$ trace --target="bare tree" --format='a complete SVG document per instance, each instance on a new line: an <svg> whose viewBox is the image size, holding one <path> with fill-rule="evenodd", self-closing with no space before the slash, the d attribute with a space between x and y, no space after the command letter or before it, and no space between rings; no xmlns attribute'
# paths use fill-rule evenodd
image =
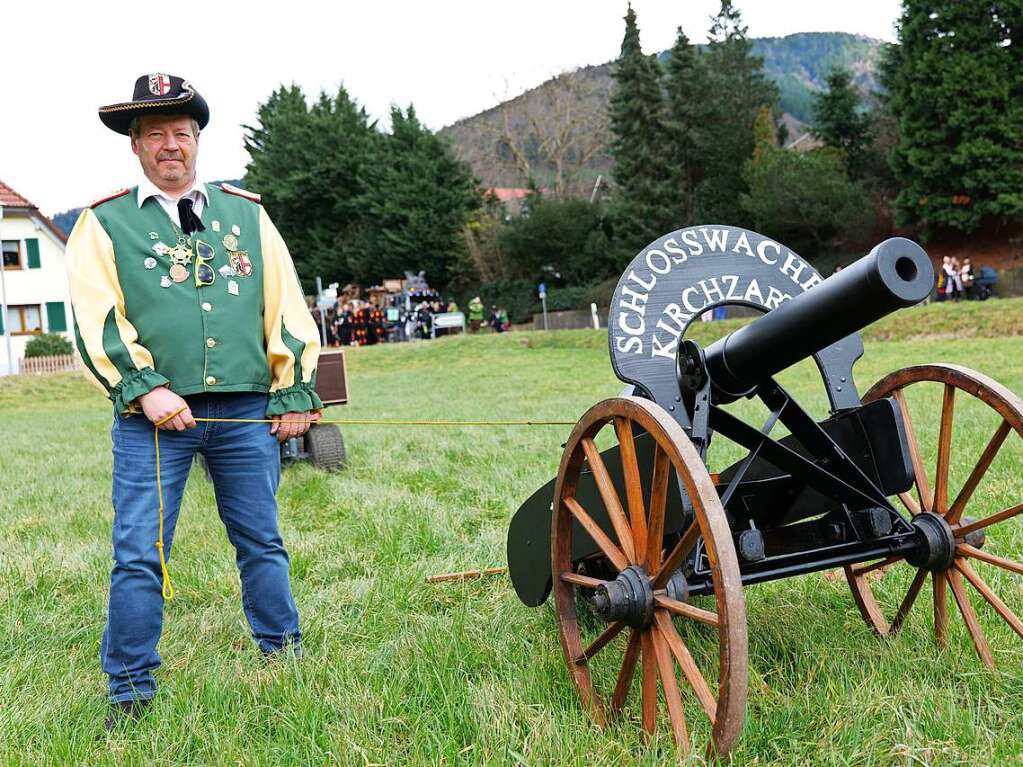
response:
<svg viewBox="0 0 1023 767"><path fill-rule="evenodd" d="M591 70L574 70L560 74L536 88L499 105L479 126L490 139L476 146L490 154L490 160L512 171L522 184L536 183L558 200L587 193L592 182L585 176L593 174L594 164L606 164L610 137L607 109L607 87Z"/></svg>

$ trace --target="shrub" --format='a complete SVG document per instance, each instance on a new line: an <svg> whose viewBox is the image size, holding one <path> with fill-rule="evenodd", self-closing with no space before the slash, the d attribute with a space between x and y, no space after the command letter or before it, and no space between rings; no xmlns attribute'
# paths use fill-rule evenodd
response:
<svg viewBox="0 0 1023 767"><path fill-rule="evenodd" d="M468 305L473 296L479 295L484 305L485 319L489 318L492 306L507 309L511 323L522 323L530 320L533 313L540 311L540 303L537 293L537 286L531 282L523 280L502 279L484 283L465 295L459 305L466 313Z"/></svg>
<svg viewBox="0 0 1023 767"><path fill-rule="evenodd" d="M516 276L537 281L544 280L549 283L558 280L575 285L587 283L616 273L616 266L601 207L580 199L549 200L536 196L531 198L529 215L512 219L499 234L499 244Z"/></svg>
<svg viewBox="0 0 1023 767"><path fill-rule="evenodd" d="M750 192L741 196L742 207L752 216L754 229L797 250L801 255L812 260L829 246L872 229L874 225L873 212L869 196L861 186L849 180L839 154L827 149L804 153L768 147L746 165L745 175Z"/></svg>
<svg viewBox="0 0 1023 767"><path fill-rule="evenodd" d="M24 358L29 358L50 356L71 354L73 350L71 342L62 335L54 333L35 335L25 346Z"/></svg>
<svg viewBox="0 0 1023 767"><path fill-rule="evenodd" d="M588 287L568 287L552 289L548 292L546 304L548 311L563 311L588 308L589 303L587 299L589 292Z"/></svg>

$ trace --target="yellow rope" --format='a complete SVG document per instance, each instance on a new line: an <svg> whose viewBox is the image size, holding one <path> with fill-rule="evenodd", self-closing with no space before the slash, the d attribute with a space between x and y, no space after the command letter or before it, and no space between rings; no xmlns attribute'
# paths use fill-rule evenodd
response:
<svg viewBox="0 0 1023 767"><path fill-rule="evenodd" d="M522 426L575 425L576 421L556 421L506 420L484 421L417 420L359 419L324 419L311 422L306 420L286 419L276 419L280 423L371 425L464 426L470 427L489 426ZM161 479L159 437L160 427L189 408L186 405L155 423L154 434L154 442L156 465L156 480L159 504L159 538L155 545L158 550L162 575L162 593L165 600L169 601L174 598L174 589L166 562L164 547L164 505ZM275 419L206 418L193 417L195 422L246 423L274 423Z"/></svg>
<svg viewBox="0 0 1023 767"><path fill-rule="evenodd" d="M156 477L159 505L159 537L155 545L158 550L162 575L162 594L164 599L168 601L172 600L174 596L174 589L166 562L164 547L164 505L162 492L160 451L158 434L161 429L157 428L188 408L183 407L174 413L159 421L154 429L154 441L156 468Z"/></svg>

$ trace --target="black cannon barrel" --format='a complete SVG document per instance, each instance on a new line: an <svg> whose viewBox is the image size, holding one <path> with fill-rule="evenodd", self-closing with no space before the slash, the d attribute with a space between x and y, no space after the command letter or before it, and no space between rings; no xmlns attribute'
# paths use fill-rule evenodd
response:
<svg viewBox="0 0 1023 767"><path fill-rule="evenodd" d="M735 398L747 395L762 381L898 309L918 303L929 294L933 286L933 267L925 251L913 241L898 237L884 240L862 258L745 326L712 344L705 350L708 370L719 398Z"/></svg>

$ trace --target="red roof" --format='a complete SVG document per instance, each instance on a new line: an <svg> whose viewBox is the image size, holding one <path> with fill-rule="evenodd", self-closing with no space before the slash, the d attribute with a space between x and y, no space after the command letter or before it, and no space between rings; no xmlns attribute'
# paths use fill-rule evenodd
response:
<svg viewBox="0 0 1023 767"><path fill-rule="evenodd" d="M487 191L501 201L504 202L515 199L521 199L527 197L530 193L530 189L526 188L491 188Z"/></svg>
<svg viewBox="0 0 1023 767"><path fill-rule="evenodd" d="M0 205L14 207L36 208L33 204L2 181L0 181Z"/></svg>
<svg viewBox="0 0 1023 767"><path fill-rule="evenodd" d="M35 216L49 228L63 243L67 243L67 236L47 217L41 213L37 207L30 201L18 193L0 179L0 206L27 209L31 215Z"/></svg>

